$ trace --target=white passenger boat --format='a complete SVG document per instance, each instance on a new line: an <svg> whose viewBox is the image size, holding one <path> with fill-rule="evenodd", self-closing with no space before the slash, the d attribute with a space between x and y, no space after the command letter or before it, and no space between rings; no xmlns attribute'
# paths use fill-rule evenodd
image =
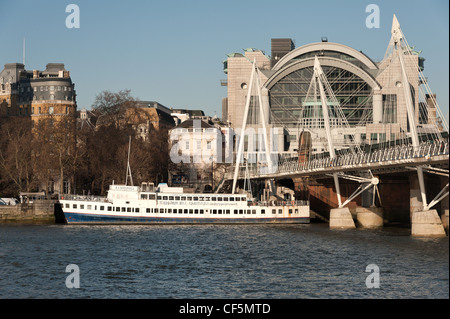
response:
<svg viewBox="0 0 450 319"><path fill-rule="evenodd" d="M157 188L151 183L144 183L140 186L110 185L107 196L103 197L72 195L62 195L59 200L66 220L68 224L166 224L227 223L309 223L310 219L309 205L308 201L281 201L259 202L248 200L247 195L241 194L184 193L182 187L169 187L165 184L159 184Z"/></svg>

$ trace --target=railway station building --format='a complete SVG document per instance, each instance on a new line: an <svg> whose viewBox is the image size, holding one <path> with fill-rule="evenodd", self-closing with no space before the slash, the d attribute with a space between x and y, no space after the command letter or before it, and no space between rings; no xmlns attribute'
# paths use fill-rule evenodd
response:
<svg viewBox="0 0 450 319"><path fill-rule="evenodd" d="M266 123L270 127L282 127L284 131L284 148L280 151L291 153L298 149L299 135L305 130L311 133L313 153L327 152L327 143L323 128L323 119L317 116L317 112L309 112L303 104L307 95L313 74L314 63L316 55L348 122L346 127L340 126L332 127L333 135L336 139L335 145L344 147L351 140L365 145L376 144L404 138L408 129L408 119L399 60L392 57L392 48L388 48L382 62L376 62L359 50L343 44L330 42L325 37L319 42L306 44L296 48L292 39L286 38L271 39L271 56L266 55L264 51L253 48L246 49L241 52L228 54L227 59L223 61L226 80L221 81L222 86L227 86L227 97L222 100L222 118L234 129L242 127L249 82L254 60L259 70L263 105ZM413 95L416 121L424 126L436 119L431 103L427 101L430 97L421 98L418 94L421 83L418 72L424 68L424 60L417 51L411 50L412 54L404 56L408 77ZM419 105L425 102L431 105L427 114L421 113ZM254 124L258 126L260 119L259 115L253 114Z"/></svg>

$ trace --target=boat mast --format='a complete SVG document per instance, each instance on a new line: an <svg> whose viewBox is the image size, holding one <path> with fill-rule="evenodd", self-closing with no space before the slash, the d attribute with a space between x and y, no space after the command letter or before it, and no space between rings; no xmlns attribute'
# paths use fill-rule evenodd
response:
<svg viewBox="0 0 450 319"><path fill-rule="evenodd" d="M130 159L131 141L131 136L129 136L129 146L128 151L127 168L126 181L125 185L127 185L128 181L128 177L129 175L130 179L131 186L135 186L133 184L132 173L131 175Z"/></svg>

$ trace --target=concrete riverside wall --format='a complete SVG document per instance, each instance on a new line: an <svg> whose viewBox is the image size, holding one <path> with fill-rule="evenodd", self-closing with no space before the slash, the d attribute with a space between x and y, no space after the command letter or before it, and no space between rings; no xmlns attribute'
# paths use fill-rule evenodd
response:
<svg viewBox="0 0 450 319"><path fill-rule="evenodd" d="M0 223L16 222L21 223L55 223L55 202L52 200L39 200L32 203L24 203L13 206L3 205L0 206Z"/></svg>

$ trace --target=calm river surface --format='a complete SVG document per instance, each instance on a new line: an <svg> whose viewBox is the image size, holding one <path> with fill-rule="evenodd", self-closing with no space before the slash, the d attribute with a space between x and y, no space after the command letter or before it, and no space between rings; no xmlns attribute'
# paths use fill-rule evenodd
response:
<svg viewBox="0 0 450 319"><path fill-rule="evenodd" d="M106 226L54 225L0 225L0 298L195 298L253 299L258 298L282 299L289 298L449 298L449 238L423 239L411 237L409 228L386 227L382 230L331 230L324 224L304 225L248 225ZM79 272L79 288L67 288L66 279L77 273L65 269L70 264L78 265ZM368 289L366 279L377 274L365 268L369 265L376 265L379 270L379 288Z"/></svg>

